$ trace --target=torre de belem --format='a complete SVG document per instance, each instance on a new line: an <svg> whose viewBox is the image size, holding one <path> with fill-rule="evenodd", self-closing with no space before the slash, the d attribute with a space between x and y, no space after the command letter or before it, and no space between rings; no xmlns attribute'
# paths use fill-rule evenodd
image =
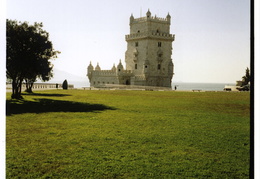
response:
<svg viewBox="0 0 260 179"><path fill-rule="evenodd" d="M101 70L99 64L94 68L91 63L88 67L87 75L89 79L91 87L103 87L111 85L126 85L149 86L166 87L171 89L171 83L174 72L174 65L171 58L172 52L172 43L174 40L175 35L170 33L171 16L168 14L165 19L156 16L151 16L151 12L148 10L145 17L135 18L132 14L130 17L130 34L126 35L125 39L127 43L127 49L125 53L125 58L126 68L123 67L121 60L117 66L114 65L111 70Z"/></svg>

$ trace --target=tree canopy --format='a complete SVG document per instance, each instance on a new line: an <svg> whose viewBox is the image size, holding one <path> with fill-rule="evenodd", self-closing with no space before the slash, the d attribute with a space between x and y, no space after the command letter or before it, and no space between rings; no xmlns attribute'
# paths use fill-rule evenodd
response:
<svg viewBox="0 0 260 179"><path fill-rule="evenodd" d="M246 69L245 75L242 77L243 85L247 85L250 81L250 71L248 67Z"/></svg>
<svg viewBox="0 0 260 179"><path fill-rule="evenodd" d="M34 25L29 25L28 22L18 22L14 20L7 20L6 31L7 54L6 61L6 70L7 78L12 79L12 98L21 98L21 86L23 81L25 81L27 85L27 90L31 90L32 85L36 80L37 78L43 81L49 81L53 76L52 69L53 71L53 66L50 61L50 59L56 59L59 52L54 50L52 43L49 39L49 33L42 29L43 25L42 23L34 23Z"/></svg>

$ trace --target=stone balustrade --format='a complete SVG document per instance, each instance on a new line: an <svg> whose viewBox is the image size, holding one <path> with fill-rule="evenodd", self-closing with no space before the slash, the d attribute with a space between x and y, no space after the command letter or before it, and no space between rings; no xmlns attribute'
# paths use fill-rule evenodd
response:
<svg viewBox="0 0 260 179"><path fill-rule="evenodd" d="M93 70L92 73L93 75L100 76L116 76L117 75L116 71L108 70L96 70L98 71ZM132 71L130 70L123 70L119 73L124 74L132 74Z"/></svg>
<svg viewBox="0 0 260 179"><path fill-rule="evenodd" d="M157 21L164 22L169 22L167 18L163 18L155 16L151 16L149 17L142 17L133 19L132 23L139 22L148 21L146 20L154 21L159 22Z"/></svg>
<svg viewBox="0 0 260 179"><path fill-rule="evenodd" d="M99 70L95 71L92 71L92 74L100 76L108 76L106 75L111 76L116 76L116 72L111 70Z"/></svg>
<svg viewBox="0 0 260 179"><path fill-rule="evenodd" d="M131 34L126 35L125 38L127 40L132 40L140 38L149 38L147 37L160 38L174 40L175 35L173 34L171 34L163 32L159 33L161 32L157 32L153 31L155 32L143 32Z"/></svg>

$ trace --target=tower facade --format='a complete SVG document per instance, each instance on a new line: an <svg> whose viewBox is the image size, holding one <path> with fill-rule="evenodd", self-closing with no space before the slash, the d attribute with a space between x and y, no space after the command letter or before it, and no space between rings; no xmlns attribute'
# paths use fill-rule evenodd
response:
<svg viewBox="0 0 260 179"><path fill-rule="evenodd" d="M131 14L130 21L130 34L126 35L125 39L127 42L127 50L125 54L126 70L131 70L133 74L131 78L131 85L158 86L167 87L171 87L171 81L173 74L174 66L171 58L172 52L172 43L174 40L174 35L170 34L171 15L167 14L166 18L161 18L154 16L152 16L150 11L148 10L145 17L135 18Z"/></svg>
<svg viewBox="0 0 260 179"><path fill-rule="evenodd" d="M164 18L152 16L150 11L148 10L145 17L135 18L132 14L130 17L130 34L126 35L125 39L127 43L127 49L125 53L125 60L126 66L125 70L120 59L120 61L117 67L113 66L111 70L101 70L98 64L95 70L91 63L88 68L88 76L91 86L96 87L107 84L121 84L126 85L149 86L155 86L171 88L171 82L174 72L174 67L171 56L172 54L172 43L174 40L174 35L170 33L171 17L169 14Z"/></svg>

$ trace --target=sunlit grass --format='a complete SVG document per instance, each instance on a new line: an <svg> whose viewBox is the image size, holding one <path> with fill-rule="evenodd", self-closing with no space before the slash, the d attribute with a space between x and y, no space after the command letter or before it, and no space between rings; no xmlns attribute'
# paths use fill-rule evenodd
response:
<svg viewBox="0 0 260 179"><path fill-rule="evenodd" d="M7 94L7 107L8 111L6 121L7 140L6 157L6 170L7 178L205 178L209 177L216 178L247 178L249 174L249 150L250 146L249 133L250 127L249 104L249 93L214 93L208 92L202 93L162 91L107 91L55 90L39 92L32 95L24 95L24 100L20 101L10 100L10 94Z"/></svg>

